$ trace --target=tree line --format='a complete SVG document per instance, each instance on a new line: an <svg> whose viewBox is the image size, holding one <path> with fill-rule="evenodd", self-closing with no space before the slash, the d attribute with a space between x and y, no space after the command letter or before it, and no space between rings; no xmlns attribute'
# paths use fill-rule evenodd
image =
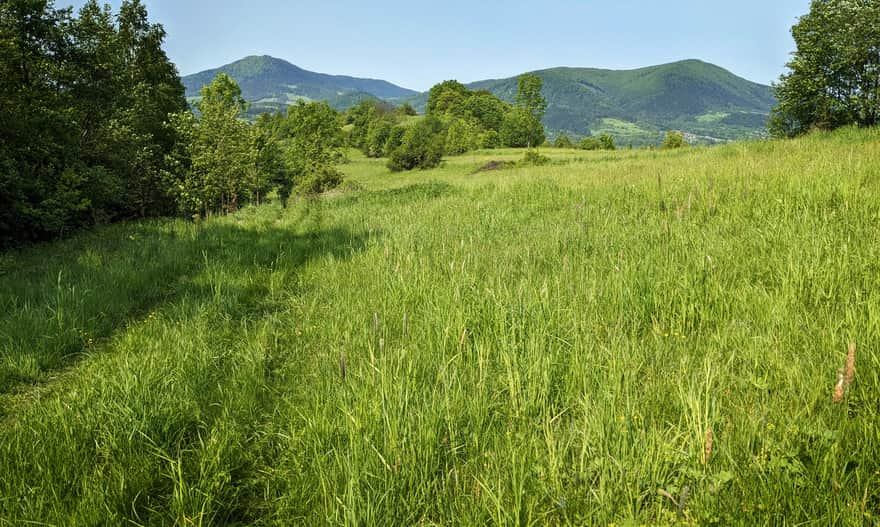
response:
<svg viewBox="0 0 880 527"><path fill-rule="evenodd" d="M259 203L274 190L285 200L294 192L318 192L341 181L334 167L342 142L337 114L324 104L292 106L280 127L270 119L251 125L242 119L246 106L236 82L223 74L203 89L194 114L190 109L176 68L162 48L166 34L161 25L152 23L141 0L124 0L117 13L90 0L76 13L70 8L57 9L51 0L3 0L0 4L0 249L23 242L56 238L81 227L126 219L180 214L197 216L234 211L246 203Z"/></svg>
<svg viewBox="0 0 880 527"><path fill-rule="evenodd" d="M527 74L520 77L518 94L514 105L503 101L488 91L471 90L456 80L447 80L436 85L429 90L424 118L407 119L415 115L415 110L407 104L397 108L378 100L364 100L346 113L344 120L348 133L348 145L361 150L368 157L388 157L388 167L393 171L430 168L438 165L444 155L459 155L475 149L490 149L504 147L531 147L543 144L545 140L545 131L541 122L547 104L541 93L543 81L535 75Z"/></svg>

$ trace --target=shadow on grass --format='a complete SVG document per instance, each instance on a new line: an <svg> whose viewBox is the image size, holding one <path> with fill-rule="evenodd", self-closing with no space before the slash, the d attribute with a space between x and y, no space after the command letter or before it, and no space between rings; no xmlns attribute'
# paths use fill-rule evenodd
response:
<svg viewBox="0 0 880 527"><path fill-rule="evenodd" d="M0 395L24 390L49 379L60 370L71 367L86 353L100 350L101 345L129 325L182 299L210 302L222 290L226 314L233 318L260 316L261 310L271 309L264 300L270 293L269 284L261 283L259 277L276 271L288 276L313 259L328 256L343 260L364 249L371 234L335 228L318 228L300 234L264 223L240 225L232 218L197 226L171 221L114 226L60 243L42 246L6 257L7 263L12 259L18 267L0 276ZM224 277L255 275L250 279L224 283Z"/></svg>

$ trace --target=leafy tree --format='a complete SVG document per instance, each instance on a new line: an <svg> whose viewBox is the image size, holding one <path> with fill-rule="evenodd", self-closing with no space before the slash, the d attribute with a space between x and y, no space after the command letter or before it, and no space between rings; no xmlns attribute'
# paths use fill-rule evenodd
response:
<svg viewBox="0 0 880 527"><path fill-rule="evenodd" d="M393 151L399 147L402 143L406 129L401 126L393 126L391 129L383 149L383 157L390 157Z"/></svg>
<svg viewBox="0 0 880 527"><path fill-rule="evenodd" d="M808 14L800 18L792 30L797 49L788 65L790 71L782 76L774 90L779 103L772 113L769 127L774 136L795 136L806 132L813 128L833 128L850 124L865 126L877 125L880 114L880 3L873 1L851 0L813 0Z"/></svg>
<svg viewBox="0 0 880 527"><path fill-rule="evenodd" d="M479 135L479 144L480 148L489 149L494 149L502 147L502 142L501 135L495 130L488 130Z"/></svg>
<svg viewBox="0 0 880 527"><path fill-rule="evenodd" d="M416 116L417 114L416 110L414 109L412 105L408 103L404 103L397 108L396 111L397 114L403 116Z"/></svg>
<svg viewBox="0 0 880 527"><path fill-rule="evenodd" d="M505 117L501 127L500 134L501 140L504 146L511 147L530 147L534 145L543 143L545 139L543 126L540 121L535 119L527 110L521 107L516 107L508 113Z"/></svg>
<svg viewBox="0 0 880 527"><path fill-rule="evenodd" d="M606 133L601 133L598 138L599 143L602 150L615 150L616 148L613 136Z"/></svg>
<svg viewBox="0 0 880 527"><path fill-rule="evenodd" d="M479 91L475 92L471 92L471 96L464 101L460 112L463 117L471 119L477 122L480 127L485 130L500 130L504 117L510 110L510 105L506 103L487 91Z"/></svg>
<svg viewBox="0 0 880 527"><path fill-rule="evenodd" d="M681 148L687 146L687 144L682 133L678 131L668 131L661 146L662 149L674 149Z"/></svg>
<svg viewBox="0 0 880 527"><path fill-rule="evenodd" d="M51 2L39 0L6 0L0 3L0 123L0 241L0 245L61 235L81 226L128 217L164 214L172 210L161 176L163 163L176 141L175 132L164 126L170 114L187 108L177 71L163 52L164 29L148 21L146 10L138 0L124 0L117 16L93 0L86 2L76 18L71 9L55 9Z"/></svg>
<svg viewBox="0 0 880 527"><path fill-rule="evenodd" d="M394 124L390 121L382 119L373 121L369 124L367 136L365 140L364 151L367 157L376 158L385 156L385 147L391 134Z"/></svg>
<svg viewBox="0 0 880 527"><path fill-rule="evenodd" d="M443 136L438 132L442 129L442 124L434 118L429 117L406 129L402 139L401 145L392 152L388 164L389 169L396 172L406 170L433 168L439 165L444 151Z"/></svg>
<svg viewBox="0 0 880 527"><path fill-rule="evenodd" d="M518 92L516 96L516 109L529 116L533 122L527 128L528 140L526 145L530 148L534 145L538 145L544 142L544 131L541 123L547 107L547 103L542 94L543 80L539 77L533 74L524 74L518 78Z"/></svg>
<svg viewBox="0 0 880 527"><path fill-rule="evenodd" d="M565 133L556 138L553 144L556 148L572 148L573 144L569 137Z"/></svg>
<svg viewBox="0 0 880 527"><path fill-rule="evenodd" d="M578 148L589 151L601 149L601 144L597 138L593 137L585 137L579 142Z"/></svg>
<svg viewBox="0 0 880 527"><path fill-rule="evenodd" d="M342 137L338 115L328 104L321 102L305 103L301 101L288 109L287 123L291 136L288 149L289 178L281 182L279 191L285 203L292 189L304 194L316 194L333 188L342 182L342 176L334 166L341 158Z"/></svg>
<svg viewBox="0 0 880 527"><path fill-rule="evenodd" d="M437 116L448 112L460 108L464 100L469 96L470 92L464 85L457 81L453 80L447 80L434 86L429 90L427 102L427 114Z"/></svg>
<svg viewBox="0 0 880 527"><path fill-rule="evenodd" d="M460 118L456 118L448 127L445 146L445 153L452 155L460 155L479 146L479 128L477 124L471 120Z"/></svg>

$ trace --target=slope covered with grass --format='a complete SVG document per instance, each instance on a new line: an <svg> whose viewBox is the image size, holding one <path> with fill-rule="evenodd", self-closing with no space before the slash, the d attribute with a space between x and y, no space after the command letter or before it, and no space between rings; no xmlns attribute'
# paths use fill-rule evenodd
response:
<svg viewBox="0 0 880 527"><path fill-rule="evenodd" d="M494 525L872 524L880 511L880 239L880 132L849 130L787 142L763 142L667 152L591 152L550 150L551 165L476 172L490 160L517 160L520 151L489 152L455 158L435 171L390 175L381 162L357 158L343 168L350 179L343 192L283 209L273 204L197 224L169 221L114 226L58 243L0 255L0 525L40 524L237 525ZM850 342L856 343L856 376L840 405L831 397Z"/></svg>

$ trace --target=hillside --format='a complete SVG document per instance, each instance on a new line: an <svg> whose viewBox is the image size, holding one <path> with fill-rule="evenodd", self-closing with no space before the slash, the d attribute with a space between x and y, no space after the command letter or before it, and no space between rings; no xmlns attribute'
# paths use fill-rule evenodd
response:
<svg viewBox="0 0 880 527"><path fill-rule="evenodd" d="M451 158L438 169L391 175L382 161L355 155L342 167L348 182L331 195L247 208L200 222L166 218L112 225L0 257L0 525L781 525L876 525L880 514L880 245L876 241L880 194L880 130L849 129L786 141L761 141L669 151L588 152L547 148L552 164L476 172L490 161L521 160L522 150L485 151ZM831 397L850 342L856 343L854 383L838 404Z"/></svg>
<svg viewBox="0 0 880 527"><path fill-rule="evenodd" d="M533 72L544 80L544 96L549 101L544 123L551 134L565 133L577 136L609 132L616 136L619 144L657 142L665 130L676 129L698 136L723 140L747 138L762 135L767 117L775 102L770 88L739 77L720 67L696 60L685 61L632 70L608 70L584 68L555 68ZM507 101L513 101L517 90L517 77L481 81L471 84L471 88L488 90Z"/></svg>
<svg viewBox="0 0 880 527"><path fill-rule="evenodd" d="M533 72L543 79L548 108L544 121L551 137L563 133L577 137L608 132L615 136L619 145L658 143L666 130L675 129L688 133L692 142L708 143L763 136L768 114L775 103L770 87L746 80L720 67L696 59L632 70L611 70L561 67ZM229 74L240 84L245 99L252 104L251 115L278 110L299 99L328 101L335 109L344 110L370 95L387 100L406 100L423 112L427 96L384 81L323 74L308 71L282 60L266 56L253 56L219 68L184 77L183 81L191 101L197 98L200 88L221 72ZM512 103L517 90L517 77L472 82L468 87L487 90Z"/></svg>
<svg viewBox="0 0 880 527"><path fill-rule="evenodd" d="M355 101L370 95L384 99L392 99L415 95L417 92L400 87L386 81L325 74L305 70L286 61L268 56L251 56L218 68L182 77L187 96L191 101L197 100L201 87L210 82L220 73L226 73L238 82L242 90L243 97L252 104L251 113L259 113L263 111L277 111L298 100L317 100L332 101L339 99Z"/></svg>

